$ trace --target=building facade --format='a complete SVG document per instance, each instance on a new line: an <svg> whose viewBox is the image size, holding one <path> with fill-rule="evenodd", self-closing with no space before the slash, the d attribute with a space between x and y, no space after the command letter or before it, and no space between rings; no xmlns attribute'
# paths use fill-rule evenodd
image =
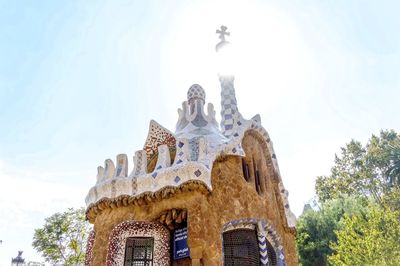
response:
<svg viewBox="0 0 400 266"><path fill-rule="evenodd" d="M143 148L135 153L133 170L128 173L128 157L124 154L118 155L115 162L107 158L104 166L98 166L97 182L90 190L86 198L87 218L95 226L89 237L85 265L272 265L298 265L295 244L295 218L289 207L288 194L283 185L272 143L267 131L262 127L259 115L245 120L239 111L236 100L233 75L220 75L221 93L221 117L220 128L217 122L213 105L209 103L206 107L206 94L202 87L196 84L190 87L186 98L178 112L179 116L175 131L171 132L154 121L150 122L149 132Z"/></svg>

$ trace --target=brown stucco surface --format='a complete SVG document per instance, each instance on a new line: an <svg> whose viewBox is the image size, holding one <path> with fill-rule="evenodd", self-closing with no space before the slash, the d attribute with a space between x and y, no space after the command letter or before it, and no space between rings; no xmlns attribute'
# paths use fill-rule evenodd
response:
<svg viewBox="0 0 400 266"><path fill-rule="evenodd" d="M270 155L266 153L265 146L257 135L249 132L242 141L246 154L246 160L249 164L251 178L248 182L243 177L241 157L231 156L222 157L214 163L212 173L212 193L204 189L199 190L191 188L187 189L181 189L174 194L164 198L150 202L143 201L142 205L138 204L118 207L114 205L103 210L92 219L96 233L93 249L93 260L92 265L105 265L110 233L115 226L126 220L153 221L157 219L161 213L174 208L187 210L188 238L192 261L192 265L196 265L201 258L203 265L222 265L222 226L230 221L245 218L254 218L268 221L274 228L281 238L287 265L297 265L297 257L295 247L295 234L294 229L288 228L279 189L277 176L272 172L269 159ZM253 160L257 165L260 172L262 190L261 194L257 194L254 183Z"/></svg>

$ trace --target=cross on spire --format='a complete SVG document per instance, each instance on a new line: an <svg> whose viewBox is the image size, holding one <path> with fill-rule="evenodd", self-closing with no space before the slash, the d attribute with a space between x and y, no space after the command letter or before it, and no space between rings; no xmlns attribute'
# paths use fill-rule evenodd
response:
<svg viewBox="0 0 400 266"><path fill-rule="evenodd" d="M219 38L221 39L221 42L225 42L226 40L225 41L225 36L230 36L230 32L225 31L227 30L227 27L223 25L219 28L221 29L219 31L217 28L216 33L219 34Z"/></svg>
<svg viewBox="0 0 400 266"><path fill-rule="evenodd" d="M227 27L223 25L220 27L221 28L216 30L216 33L219 34L219 37L221 41L216 45L216 50L218 53L218 50L227 44L229 44L229 42L227 42L225 38L226 36L230 36L230 32L227 32Z"/></svg>

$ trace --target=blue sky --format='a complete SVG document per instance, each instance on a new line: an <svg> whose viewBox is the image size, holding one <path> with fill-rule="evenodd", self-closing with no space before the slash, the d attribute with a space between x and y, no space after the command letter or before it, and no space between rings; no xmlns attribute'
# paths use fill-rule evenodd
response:
<svg viewBox="0 0 400 266"><path fill-rule="evenodd" d="M292 210L299 215L305 202L313 196L315 176L329 173L335 152L352 138L364 141L381 129L400 130L398 104L400 97L400 22L399 1L148 1L0 1L0 240L0 265L7 265L18 250L24 250L26 259L41 260L31 247L33 229L41 226L45 217L71 206L83 206L86 193L95 182L96 168L107 158L113 158L120 153L126 153L131 159L135 151L142 148L150 119L154 119L173 131L178 117L176 110L185 99L187 90L194 83L199 83L206 90L208 102L214 103L218 114L220 98L214 47L218 40L214 29L225 23L231 32L231 41L237 48L234 60L236 67L236 90L240 112L248 119L259 112L263 124L273 140L285 186L288 190Z"/></svg>

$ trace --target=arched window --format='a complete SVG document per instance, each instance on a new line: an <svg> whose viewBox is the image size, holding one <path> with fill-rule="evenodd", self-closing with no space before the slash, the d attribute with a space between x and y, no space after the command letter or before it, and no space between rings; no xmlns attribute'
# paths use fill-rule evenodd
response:
<svg viewBox="0 0 400 266"><path fill-rule="evenodd" d="M229 231L223 233L223 241L224 263L225 266L237 266L241 265L252 266L258 266L260 263L260 254L256 231L251 229L237 229Z"/></svg>
<svg viewBox="0 0 400 266"><path fill-rule="evenodd" d="M258 194L261 194L262 193L262 189L260 177L260 173L256 163L254 159L253 158L254 173L255 187Z"/></svg>
<svg viewBox="0 0 400 266"><path fill-rule="evenodd" d="M243 175L246 181L249 182L250 180L250 175L249 166L245 159L243 157L242 159L242 165Z"/></svg>

